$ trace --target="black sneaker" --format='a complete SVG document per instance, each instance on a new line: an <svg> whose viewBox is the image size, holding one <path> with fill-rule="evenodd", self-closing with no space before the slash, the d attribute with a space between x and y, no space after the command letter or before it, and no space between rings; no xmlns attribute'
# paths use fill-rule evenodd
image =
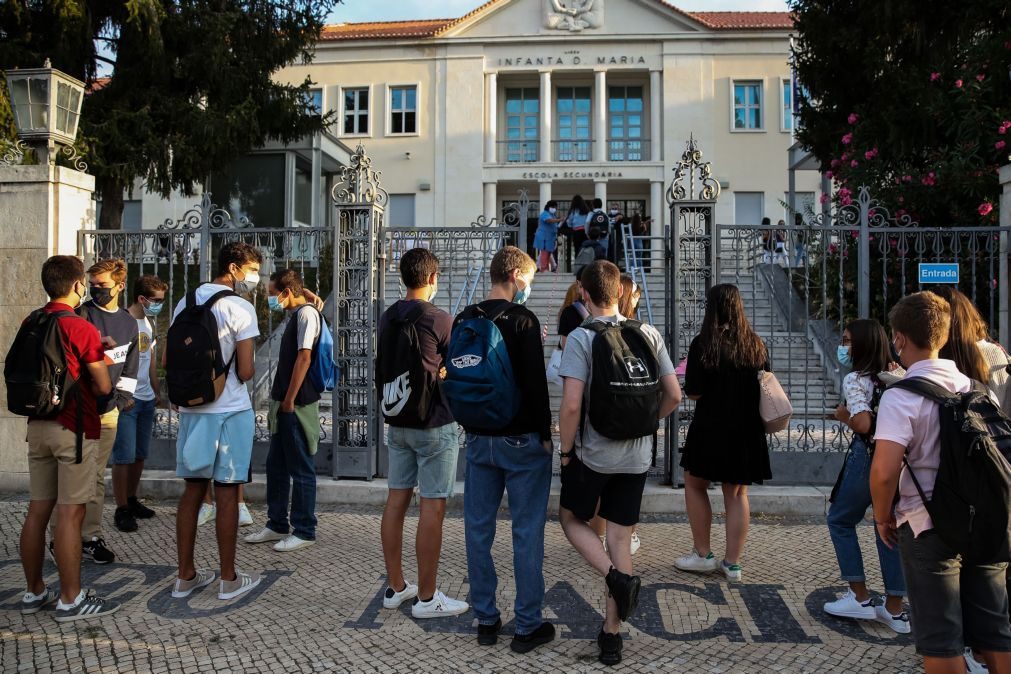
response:
<svg viewBox="0 0 1011 674"><path fill-rule="evenodd" d="M91 593L79 601L73 608L62 609L58 606L53 618L58 622L68 622L99 617L117 612L120 607L120 603L96 597Z"/></svg>
<svg viewBox="0 0 1011 674"><path fill-rule="evenodd" d="M135 532L138 528L136 520L130 506L121 506L116 509L114 517L115 524L118 529L123 532Z"/></svg>
<svg viewBox="0 0 1011 674"><path fill-rule="evenodd" d="M641 584L641 577L625 574L612 567L605 578L606 585L611 596L616 600L620 621L626 621L628 617L636 608Z"/></svg>
<svg viewBox="0 0 1011 674"><path fill-rule="evenodd" d="M601 629L597 639L600 652L598 658L601 663L608 666L613 666L619 664L622 658L623 641L620 633L616 634L611 634Z"/></svg>
<svg viewBox="0 0 1011 674"><path fill-rule="evenodd" d="M131 512L136 519L149 519L155 516L156 512L143 504L135 497L129 497L128 502L128 506Z"/></svg>
<svg viewBox="0 0 1011 674"><path fill-rule="evenodd" d="M488 646L496 645L498 641L498 636L502 626L500 617L494 624L488 625L478 624L478 641L479 645Z"/></svg>
<svg viewBox="0 0 1011 674"><path fill-rule="evenodd" d="M91 541L82 542L82 559L89 559L97 564L109 564L115 560L115 555L111 550L107 548L103 539L95 536Z"/></svg>
<svg viewBox="0 0 1011 674"><path fill-rule="evenodd" d="M515 635L510 645L512 651L518 653L526 653L541 645L551 642L555 637L555 629L552 623L544 622L531 633L523 635Z"/></svg>

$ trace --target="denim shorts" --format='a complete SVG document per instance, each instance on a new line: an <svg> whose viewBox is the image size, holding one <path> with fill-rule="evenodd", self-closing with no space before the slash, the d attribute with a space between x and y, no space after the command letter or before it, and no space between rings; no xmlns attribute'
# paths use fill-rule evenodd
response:
<svg viewBox="0 0 1011 674"><path fill-rule="evenodd" d="M134 406L128 411L121 412L118 421L118 427L112 449L112 464L117 465L126 465L147 459L151 442L154 423L155 407L156 400L144 400L134 399Z"/></svg>
<svg viewBox="0 0 1011 674"><path fill-rule="evenodd" d="M418 487L421 498L448 498L453 495L460 442L458 426L455 422L438 427L421 429L390 426L387 441L389 455L388 488L393 489L411 489Z"/></svg>
<svg viewBox="0 0 1011 674"><path fill-rule="evenodd" d="M255 429L255 418L252 409L237 412L217 413L180 413L177 443L177 476L183 478L212 479L216 482L224 484L244 484L250 481L251 455Z"/></svg>

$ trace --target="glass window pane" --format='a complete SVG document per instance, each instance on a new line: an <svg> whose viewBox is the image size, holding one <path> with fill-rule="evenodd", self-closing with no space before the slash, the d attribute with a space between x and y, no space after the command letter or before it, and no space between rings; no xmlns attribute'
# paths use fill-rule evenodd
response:
<svg viewBox="0 0 1011 674"><path fill-rule="evenodd" d="M576 137L581 139L585 139L589 138L589 129L585 127L581 127L576 129Z"/></svg>
<svg viewBox="0 0 1011 674"><path fill-rule="evenodd" d="M589 100L591 96L591 89L588 87L578 87L574 90L575 92L574 97Z"/></svg>
<svg viewBox="0 0 1011 674"><path fill-rule="evenodd" d="M368 89L359 89L358 92L358 103L357 107L361 110L369 110L369 104Z"/></svg>
<svg viewBox="0 0 1011 674"><path fill-rule="evenodd" d="M405 113L405 120L404 124L406 133L417 133L416 120L416 113L413 111L409 111Z"/></svg>
<svg viewBox="0 0 1011 674"><path fill-rule="evenodd" d="M520 138L520 129L516 128L508 128L507 131L507 139L516 139Z"/></svg>
<svg viewBox="0 0 1011 674"><path fill-rule="evenodd" d="M572 125L572 117L569 115L564 115L559 117L559 125L563 127L567 127Z"/></svg>
<svg viewBox="0 0 1011 674"><path fill-rule="evenodd" d="M407 90L407 107L411 110L416 110L416 88L412 87Z"/></svg>
<svg viewBox="0 0 1011 674"><path fill-rule="evenodd" d="M67 108L69 104L70 87L66 84L58 81L57 86L57 106Z"/></svg>
<svg viewBox="0 0 1011 674"><path fill-rule="evenodd" d="M345 115L344 126L344 133L349 134L354 133L354 115Z"/></svg>
<svg viewBox="0 0 1011 674"><path fill-rule="evenodd" d="M739 129L745 128L744 110L740 109L735 109L735 115L734 128Z"/></svg>
<svg viewBox="0 0 1011 674"><path fill-rule="evenodd" d="M505 93L506 93L506 100L518 100L522 98L522 89L508 88Z"/></svg>
<svg viewBox="0 0 1011 674"><path fill-rule="evenodd" d="M624 138L624 127L614 127L611 131L611 137L617 139Z"/></svg>
<svg viewBox="0 0 1011 674"><path fill-rule="evenodd" d="M520 116L507 116L507 127L516 127L520 126Z"/></svg>
<svg viewBox="0 0 1011 674"><path fill-rule="evenodd" d="M402 98L403 90L395 88L391 90L391 103L394 110L400 109L402 106Z"/></svg>
<svg viewBox="0 0 1011 674"><path fill-rule="evenodd" d="M641 138L641 127L634 126L628 128L628 137L633 138Z"/></svg>
<svg viewBox="0 0 1011 674"><path fill-rule="evenodd" d="M506 107L506 112L512 114L518 113L521 109L521 101L517 100L507 100Z"/></svg>
<svg viewBox="0 0 1011 674"><path fill-rule="evenodd" d="M745 93L744 94L745 87L741 85L735 85L734 90L734 106L744 105L744 101Z"/></svg>
<svg viewBox="0 0 1011 674"><path fill-rule="evenodd" d="M640 115L629 115L627 119L628 119L628 124L635 126L641 125L641 119L642 119Z"/></svg>
<svg viewBox="0 0 1011 674"><path fill-rule="evenodd" d="M589 127L589 118L584 116L578 116L576 119L577 126L582 127Z"/></svg>
<svg viewBox="0 0 1011 674"><path fill-rule="evenodd" d="M573 102L571 98L567 99L559 98L557 105L558 112L565 113L573 111Z"/></svg>
<svg viewBox="0 0 1011 674"><path fill-rule="evenodd" d="M636 86L634 87L628 87L627 92L627 97L631 99L642 99L643 95L643 88L640 86Z"/></svg>
<svg viewBox="0 0 1011 674"><path fill-rule="evenodd" d="M758 108L749 109L749 114L748 118L749 122L749 128L753 128L756 129L761 128L761 123L760 112Z"/></svg>
<svg viewBox="0 0 1011 674"><path fill-rule="evenodd" d="M609 102L609 109L613 112L617 112L624 111L625 107L625 100L612 98Z"/></svg>
<svg viewBox="0 0 1011 674"><path fill-rule="evenodd" d="M534 114L538 113L539 109L539 101L535 98L533 99L528 99L523 101L522 110L526 113L530 113Z"/></svg>
<svg viewBox="0 0 1011 674"><path fill-rule="evenodd" d="M748 90L748 95L747 100L748 104L755 105L759 103L759 96L760 94L758 85L749 85Z"/></svg>
<svg viewBox="0 0 1011 674"><path fill-rule="evenodd" d="M630 97L628 101L627 106L629 111L640 112L643 110L643 101L641 97L632 98Z"/></svg>
<svg viewBox="0 0 1011 674"><path fill-rule="evenodd" d="M392 133L403 133L403 118L401 113L394 113L393 115L391 129Z"/></svg>
<svg viewBox="0 0 1011 674"><path fill-rule="evenodd" d="M589 99L577 99L575 103L577 112L587 113L590 112L591 107L591 103Z"/></svg>
<svg viewBox="0 0 1011 674"><path fill-rule="evenodd" d="M345 110L349 111L355 109L356 96L353 91L345 91Z"/></svg>

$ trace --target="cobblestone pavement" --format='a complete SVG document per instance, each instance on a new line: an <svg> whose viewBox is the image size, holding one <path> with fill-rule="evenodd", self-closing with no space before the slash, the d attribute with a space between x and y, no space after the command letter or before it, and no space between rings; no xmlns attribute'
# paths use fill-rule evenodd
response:
<svg viewBox="0 0 1011 674"><path fill-rule="evenodd" d="M547 524L545 563L547 617L558 625L560 639L523 657L510 652L507 637L491 648L477 646L470 615L421 623L412 620L406 605L398 611L382 610L383 572L378 509L337 507L320 510L317 546L291 554L275 553L266 545L239 545L239 567L264 573L264 582L248 597L220 603L212 586L183 601L169 597L175 559L173 503L153 503L158 515L132 534L121 534L112 526L112 506L106 506L106 540L118 556L117 564L101 567L86 562L85 584L125 603L118 613L105 619L58 625L47 612L25 617L16 609L24 586L16 545L27 502L16 497L0 502L0 669L4 672L490 672L581 672L607 669L597 663L595 638L603 611L603 584L569 546L556 519ZM626 627L624 670L636 672L895 672L920 671L908 637L897 637L878 623L859 624L822 615L821 604L842 589L824 522L761 520L754 521L744 563L744 583L729 584L717 575L699 577L675 570L670 561L690 548L690 531L683 518L648 519L641 526L643 548L633 561L644 582L639 608ZM468 593L462 519L454 515L447 519L439 586L450 596L463 597ZM494 551L500 574L499 602L504 621L510 619L513 594L509 522L501 519ZM217 568L213 529L203 526L198 537L198 566ZM872 588L881 588L870 525L860 530ZM264 523L264 507L254 504L255 530ZM409 515L406 540L413 541L416 511ZM723 526L714 528L715 548L722 549ZM56 582L55 568L47 562L47 579ZM413 556L404 561L409 574L415 569Z"/></svg>

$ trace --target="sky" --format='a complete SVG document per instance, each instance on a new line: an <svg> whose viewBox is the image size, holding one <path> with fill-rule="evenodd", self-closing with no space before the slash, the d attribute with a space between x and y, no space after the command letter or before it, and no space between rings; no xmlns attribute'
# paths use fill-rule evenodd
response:
<svg viewBox="0 0 1011 674"><path fill-rule="evenodd" d="M483 4L484 0L345 0L343 5L338 5L329 18L329 23L435 18L455 18L463 15ZM787 11L787 0L674 0L670 3L687 11Z"/></svg>

